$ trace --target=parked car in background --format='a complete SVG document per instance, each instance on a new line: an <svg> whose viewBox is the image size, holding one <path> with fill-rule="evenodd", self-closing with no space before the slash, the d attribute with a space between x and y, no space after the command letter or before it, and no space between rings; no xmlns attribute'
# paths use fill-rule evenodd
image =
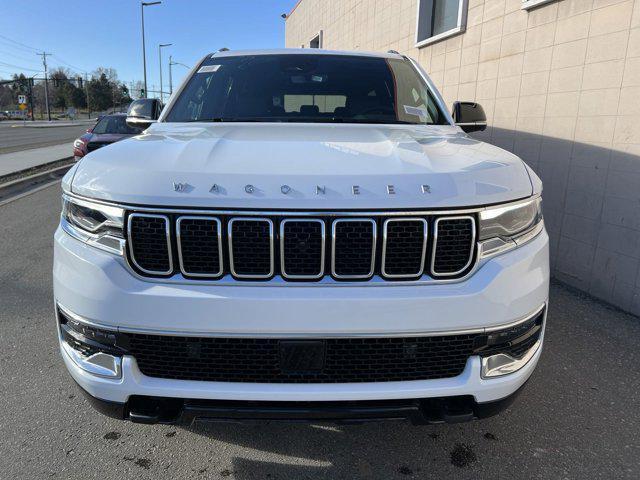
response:
<svg viewBox="0 0 640 480"><path fill-rule="evenodd" d="M87 130L87 132L74 141L73 148L74 146L73 154L76 161L80 159L92 151L123 139L139 134L143 129L129 126L126 122L127 115L123 114L119 114L107 115L100 117L95 126Z"/></svg>

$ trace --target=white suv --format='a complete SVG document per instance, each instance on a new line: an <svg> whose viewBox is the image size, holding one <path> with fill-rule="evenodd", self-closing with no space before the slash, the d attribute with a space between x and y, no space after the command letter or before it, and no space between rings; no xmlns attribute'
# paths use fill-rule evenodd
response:
<svg viewBox="0 0 640 480"><path fill-rule="evenodd" d="M491 415L509 403L532 373L541 353L549 288L548 239L541 217L541 181L518 157L464 133L485 128L484 112L478 104L456 103L451 116L432 82L417 63L403 55L299 50L221 51L203 58L157 119L130 116L129 123L149 128L142 134L88 154L63 179L63 213L55 236L54 293L61 354L68 371L97 408L108 415L139 422L190 422L195 418L219 420L272 419L353 421L405 417L416 423L462 421Z"/></svg>

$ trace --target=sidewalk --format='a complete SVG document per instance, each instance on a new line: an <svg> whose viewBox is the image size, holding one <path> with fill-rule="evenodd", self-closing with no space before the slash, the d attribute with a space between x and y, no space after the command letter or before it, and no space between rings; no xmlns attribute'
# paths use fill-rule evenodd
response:
<svg viewBox="0 0 640 480"><path fill-rule="evenodd" d="M33 122L29 121L25 122L20 121L14 122L6 122L9 127L16 128L42 128L65 127L71 127L85 125L90 125L95 123L97 119L93 118L91 119L78 119L72 122L70 121L37 121Z"/></svg>
<svg viewBox="0 0 640 480"><path fill-rule="evenodd" d="M73 146L71 141L63 144L26 150L4 154L0 154L0 177L37 166L71 157L73 156Z"/></svg>

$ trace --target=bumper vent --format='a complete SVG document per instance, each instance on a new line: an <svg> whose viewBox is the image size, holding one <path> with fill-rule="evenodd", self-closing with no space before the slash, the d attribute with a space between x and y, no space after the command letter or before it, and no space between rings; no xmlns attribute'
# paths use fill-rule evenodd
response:
<svg viewBox="0 0 640 480"><path fill-rule="evenodd" d="M154 214L131 212L128 216L128 256L131 265L142 275L160 277L180 273L185 277L216 280L229 274L238 280L267 280L277 275L288 281L317 281L328 275L339 281L366 281L378 276L386 280L417 280L426 275L436 278L460 278L471 270L475 256L475 220L473 216L376 216L362 218L326 216L295 218L295 214L263 217L168 213Z"/></svg>

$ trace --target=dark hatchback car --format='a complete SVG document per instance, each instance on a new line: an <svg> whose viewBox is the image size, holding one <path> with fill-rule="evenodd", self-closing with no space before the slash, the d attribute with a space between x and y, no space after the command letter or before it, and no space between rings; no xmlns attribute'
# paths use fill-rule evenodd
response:
<svg viewBox="0 0 640 480"><path fill-rule="evenodd" d="M87 130L87 132L74 141L73 148L74 146L73 154L76 161L92 151L123 139L139 134L143 130L140 128L132 127L126 124L127 114L115 114L102 116L98 121L95 126Z"/></svg>

